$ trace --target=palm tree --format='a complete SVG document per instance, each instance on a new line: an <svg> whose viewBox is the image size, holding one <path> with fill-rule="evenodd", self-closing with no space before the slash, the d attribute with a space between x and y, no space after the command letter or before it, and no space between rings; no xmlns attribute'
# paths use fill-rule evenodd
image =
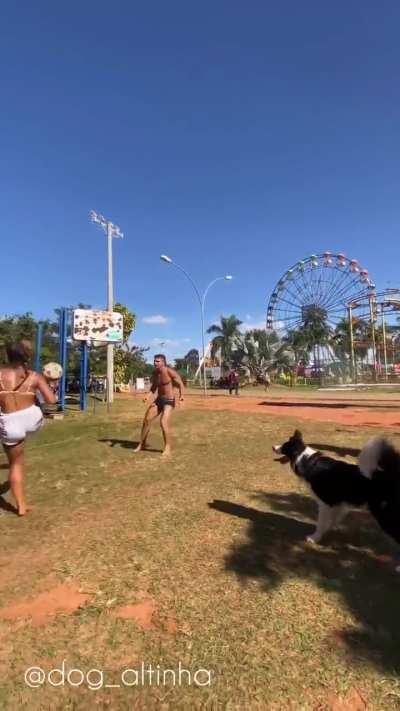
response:
<svg viewBox="0 0 400 711"><path fill-rule="evenodd" d="M339 321L330 339L330 344L336 357L341 363L345 371L349 370L351 358L351 330L353 333L355 358L363 363L367 357L369 348L372 348L372 335L370 323L360 318L352 317L352 330L350 326L349 318L344 318ZM375 331L377 340L379 335Z"/></svg>
<svg viewBox="0 0 400 711"><path fill-rule="evenodd" d="M216 334L212 340L211 345L211 356L214 357L217 352L221 351L221 358L223 363L229 363L232 358L232 347L234 344L234 338L240 335L239 326L243 323L233 314L227 317L221 316L220 324L213 324L207 329L207 333Z"/></svg>
<svg viewBox="0 0 400 711"><path fill-rule="evenodd" d="M308 335L302 328L289 330L283 340L289 349L293 351L295 358L296 364L302 363L308 366L310 353L312 349L310 345Z"/></svg>
<svg viewBox="0 0 400 711"><path fill-rule="evenodd" d="M293 351L288 344L280 339L276 332L270 332L260 329L254 329L245 333L235 337L234 342L236 349L233 354L236 367L244 369L249 377L259 382L263 382L268 371L275 370L282 370L286 371L292 369L295 362L295 356Z"/></svg>

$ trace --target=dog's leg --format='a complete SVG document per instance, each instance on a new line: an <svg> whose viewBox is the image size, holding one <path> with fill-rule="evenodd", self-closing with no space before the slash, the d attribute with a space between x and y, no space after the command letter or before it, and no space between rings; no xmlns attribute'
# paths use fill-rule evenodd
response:
<svg viewBox="0 0 400 711"><path fill-rule="evenodd" d="M345 503L341 505L333 507L333 511L332 528L338 526L347 514L349 511L348 505L347 507Z"/></svg>
<svg viewBox="0 0 400 711"><path fill-rule="evenodd" d="M338 514L337 509L342 507L332 507L327 505L320 501L319 502L319 510L318 517L317 526L313 534L307 537L307 542L314 543L319 543L319 542L327 531L331 529L334 524L334 521Z"/></svg>

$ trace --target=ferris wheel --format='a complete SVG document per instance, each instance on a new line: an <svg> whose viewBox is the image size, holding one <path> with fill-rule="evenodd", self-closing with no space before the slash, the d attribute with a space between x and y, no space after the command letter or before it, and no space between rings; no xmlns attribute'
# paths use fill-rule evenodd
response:
<svg viewBox="0 0 400 711"><path fill-rule="evenodd" d="M269 299L266 324L268 330L275 330L281 338L290 332L301 328L313 321L322 321L332 331L347 315L348 305L353 301L369 295L376 289L367 269L362 268L357 259L349 259L342 253L327 252L320 254L314 254L298 262L285 272L276 285Z"/></svg>

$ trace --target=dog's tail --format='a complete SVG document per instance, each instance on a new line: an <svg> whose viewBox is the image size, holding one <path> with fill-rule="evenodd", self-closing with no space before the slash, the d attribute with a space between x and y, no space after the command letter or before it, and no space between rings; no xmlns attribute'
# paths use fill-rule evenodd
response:
<svg viewBox="0 0 400 711"><path fill-rule="evenodd" d="M362 474L371 480L371 484L368 499L368 504L370 511L384 532L400 543L400 453L388 442L382 438L374 438L367 443L361 452L359 458L359 467Z"/></svg>
<svg viewBox="0 0 400 711"><path fill-rule="evenodd" d="M373 475L378 476L379 472L383 472L387 475L394 476L400 479L400 454L393 445L383 438L377 437L368 441L361 451L358 462L361 473L368 478L372 479Z"/></svg>

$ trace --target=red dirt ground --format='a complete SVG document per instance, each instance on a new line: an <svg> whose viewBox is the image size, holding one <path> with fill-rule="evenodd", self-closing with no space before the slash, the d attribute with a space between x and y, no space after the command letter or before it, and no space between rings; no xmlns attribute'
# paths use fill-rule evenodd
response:
<svg viewBox="0 0 400 711"><path fill-rule="evenodd" d="M152 621L152 618L156 608L155 603L151 600L144 600L144 601L118 608L114 613L116 617L124 619L134 619L143 629L148 630L154 629L155 627Z"/></svg>
<svg viewBox="0 0 400 711"><path fill-rule="evenodd" d="M278 397L268 398L268 395L260 398L252 396L242 396L216 395L212 394L205 398L200 395L189 395L182 406L191 409L243 412L251 412L261 414L293 417L297 419L335 422L344 425L392 428L400 426L400 400L380 399L371 400L355 399L353 401L341 399L306 399L302 402L299 396Z"/></svg>
<svg viewBox="0 0 400 711"><path fill-rule="evenodd" d="M3 619L13 620L23 618L31 618L34 625L41 625L46 623L50 617L60 613L71 614L84 604L88 600L89 596L80 592L76 585L66 584L60 584L55 588L47 592L40 593L35 599L20 602L0 610L0 618Z"/></svg>

